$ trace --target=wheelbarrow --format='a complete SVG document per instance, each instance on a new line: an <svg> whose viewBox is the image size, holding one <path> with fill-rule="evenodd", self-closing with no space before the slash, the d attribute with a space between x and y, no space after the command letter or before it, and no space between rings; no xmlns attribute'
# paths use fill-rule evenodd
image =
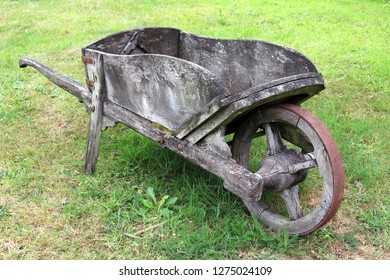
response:
<svg viewBox="0 0 390 280"><path fill-rule="evenodd" d="M114 34L92 43L82 49L82 59L86 74L86 86L28 58L20 59L20 67L33 66L56 85L74 95L85 105L90 116L89 130L84 173L94 173L98 156L99 139L103 130L119 122L123 124L221 178L227 190L240 197L250 213L274 230L283 228L293 235L305 235L325 225L335 214L340 206L344 190L344 171L338 147L323 124L309 112L300 107L301 103L315 95L324 89L324 80L311 61L301 54L289 48L271 43L257 40L225 40L202 37L171 28L138 28Z"/></svg>

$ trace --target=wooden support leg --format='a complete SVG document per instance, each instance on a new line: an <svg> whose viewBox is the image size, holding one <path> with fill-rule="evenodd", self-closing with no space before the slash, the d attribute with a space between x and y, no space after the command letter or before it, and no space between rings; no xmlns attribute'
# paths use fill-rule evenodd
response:
<svg viewBox="0 0 390 280"><path fill-rule="evenodd" d="M98 157L99 141L100 141L102 121L102 110L97 110L95 108L95 112L92 112L91 113L90 123L89 130L85 162L84 171L85 174L94 173ZM96 112L96 111L100 111L101 112Z"/></svg>
<svg viewBox="0 0 390 280"><path fill-rule="evenodd" d="M93 76L93 87L92 98L90 108L90 122L86 155L84 170L84 174L94 173L98 157L99 143L102 129L103 117L103 105L105 97L104 78L102 63L102 56L99 54L98 58L93 65L90 66L92 71L91 72Z"/></svg>

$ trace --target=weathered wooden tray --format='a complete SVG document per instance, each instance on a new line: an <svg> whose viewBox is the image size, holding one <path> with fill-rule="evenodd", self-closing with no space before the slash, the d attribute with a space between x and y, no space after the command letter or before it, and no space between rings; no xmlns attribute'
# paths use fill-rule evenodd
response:
<svg viewBox="0 0 390 280"><path fill-rule="evenodd" d="M267 42L254 40L224 40L201 37L170 28L140 28L117 33L90 44L82 49L82 60L85 65L87 87L31 59L20 59L20 67L33 66L54 83L79 98L86 106L91 117L85 165L85 173L95 172L101 131L120 122L218 176L223 179L225 188L242 198L249 211L273 229L285 228L292 234L306 234L322 226L333 217L340 205L343 193L344 176L341 158L337 146L324 126L311 114L297 105L324 89L324 81L314 66L306 57L291 49ZM265 153L256 155L251 147L257 138L264 139ZM263 189L282 199L283 203L261 200ZM255 167L251 165L253 155L260 164ZM228 134L234 135L231 142L224 141ZM312 178L307 174L316 173L313 178L312 188L308 187ZM298 185L303 186L300 191Z"/></svg>

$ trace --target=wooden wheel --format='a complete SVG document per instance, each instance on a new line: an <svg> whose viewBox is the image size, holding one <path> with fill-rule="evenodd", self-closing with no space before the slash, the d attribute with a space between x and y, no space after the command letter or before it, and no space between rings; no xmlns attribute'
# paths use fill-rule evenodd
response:
<svg viewBox="0 0 390 280"><path fill-rule="evenodd" d="M344 190L344 173L341 158L336 144L327 130L319 120L309 112L295 105L289 104L281 104L258 110L248 115L237 130L233 139L232 150L233 158L239 163L252 171L260 174L264 179L264 190L260 201L243 201L249 211L272 229L286 228L290 234L303 235L312 232L327 223L335 214L340 206Z"/></svg>

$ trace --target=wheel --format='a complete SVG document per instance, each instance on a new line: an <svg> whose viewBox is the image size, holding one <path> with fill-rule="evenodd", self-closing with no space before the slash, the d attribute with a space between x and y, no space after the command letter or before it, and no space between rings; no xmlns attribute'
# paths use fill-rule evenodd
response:
<svg viewBox="0 0 390 280"><path fill-rule="evenodd" d="M260 109L251 113L241 122L234 135L232 146L232 153L233 159L253 172L259 173L264 179L264 187L261 201L242 200L249 211L268 226L273 229L286 228L291 235L305 235L319 228L328 222L335 214L340 206L344 191L344 174L342 162L338 148L330 134L321 122L309 112L300 107L290 104L280 104Z"/></svg>

